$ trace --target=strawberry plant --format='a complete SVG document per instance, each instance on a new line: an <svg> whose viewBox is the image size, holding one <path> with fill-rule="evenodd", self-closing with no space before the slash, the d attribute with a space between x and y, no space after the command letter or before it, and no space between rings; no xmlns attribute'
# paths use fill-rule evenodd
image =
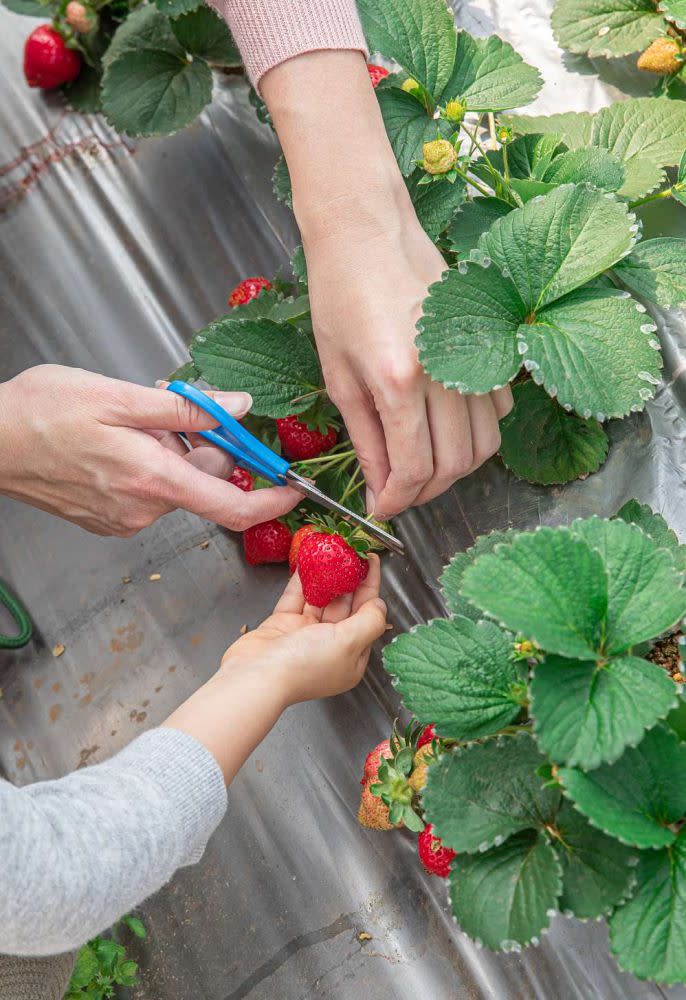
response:
<svg viewBox="0 0 686 1000"><path fill-rule="evenodd" d="M637 62L638 69L658 74L660 78L656 91L678 99L686 99L686 3L682 0L600 0L556 0L552 16L553 33L561 47L574 53L611 59L640 53Z"/></svg>
<svg viewBox="0 0 686 1000"><path fill-rule="evenodd" d="M64 1000L104 1000L114 997L117 987L133 987L139 985L138 966L135 961L128 959L126 949L115 939L119 924L115 925L109 938L99 936L89 941L79 951ZM128 928L137 938L145 938L146 931L141 919L130 915L122 917L120 923Z"/></svg>
<svg viewBox="0 0 686 1000"><path fill-rule="evenodd" d="M452 559L441 579L448 617L417 626L385 647L384 662L408 710L421 719L432 719L431 742L421 747L412 726L402 737L395 731L382 758L376 757L376 784L365 769L365 786L389 811L382 829L399 820L420 834L420 858L430 872L449 877L451 908L462 931L491 949L516 950L538 941L556 910L585 919L607 917L612 949L622 970L667 984L686 981L686 941L683 916L686 891L686 791L680 769L686 765L685 711L678 635L686 607L686 551L661 516L632 500L612 519L588 518L565 527L492 533Z"/></svg>

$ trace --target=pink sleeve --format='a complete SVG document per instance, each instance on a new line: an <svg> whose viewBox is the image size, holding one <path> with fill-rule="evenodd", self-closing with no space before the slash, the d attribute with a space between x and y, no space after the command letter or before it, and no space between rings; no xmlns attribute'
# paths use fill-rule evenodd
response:
<svg viewBox="0 0 686 1000"><path fill-rule="evenodd" d="M367 53L367 47L354 0L208 0L227 22L241 53L249 79L258 89L261 78L268 70L292 57L309 51L325 49L355 49Z"/></svg>

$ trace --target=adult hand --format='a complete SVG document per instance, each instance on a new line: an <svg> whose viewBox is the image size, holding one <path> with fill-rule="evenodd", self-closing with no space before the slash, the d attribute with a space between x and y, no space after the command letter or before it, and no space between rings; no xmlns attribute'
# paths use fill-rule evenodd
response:
<svg viewBox="0 0 686 1000"><path fill-rule="evenodd" d="M261 85L287 159L292 182L294 211L303 236L314 328L328 391L341 411L361 463L369 491L368 508L380 518L391 516L408 506L432 499L495 453L501 441L497 422L512 408L510 387L482 396L464 396L430 380L419 364L415 343L416 326L428 285L440 278L447 265L420 226L388 142L362 54L355 52L311 52L287 61L266 73Z"/></svg>
<svg viewBox="0 0 686 1000"><path fill-rule="evenodd" d="M47 365L30 369L0 386L0 492L62 517L100 535L131 536L170 511L180 507L236 531L287 513L298 501L301 495L289 487L277 487L246 493L226 481L234 466L228 455L202 442L189 452L176 431L196 432L214 427L217 423L182 397L160 389L148 388L71 368ZM247 393L212 393L215 399L237 418L245 415L252 402Z"/></svg>

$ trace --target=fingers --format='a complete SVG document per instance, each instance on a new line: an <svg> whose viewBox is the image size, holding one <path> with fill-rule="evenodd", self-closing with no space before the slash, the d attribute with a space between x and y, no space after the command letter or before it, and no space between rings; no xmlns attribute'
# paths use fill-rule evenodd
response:
<svg viewBox="0 0 686 1000"><path fill-rule="evenodd" d="M386 605L378 596L367 601L351 616L337 625L338 634L344 639L351 649L354 657L358 658L366 654L372 644L384 634L386 626Z"/></svg>
<svg viewBox="0 0 686 1000"><path fill-rule="evenodd" d="M415 499L414 504L421 504L433 499L443 493L471 470L473 464L472 435L467 399L455 390L448 390L436 382L430 386L427 398L427 408L432 444L434 467L433 476Z"/></svg>
<svg viewBox="0 0 686 1000"><path fill-rule="evenodd" d="M353 594L352 607L352 612L354 613L367 601L379 596L379 592L381 576L381 564L379 556L371 552L368 557L368 572L366 578Z"/></svg>
<svg viewBox="0 0 686 1000"><path fill-rule="evenodd" d="M113 422L120 426L173 431L195 431L211 429L217 426L217 420L178 394L164 390L138 386L131 383L117 383L117 401L111 413ZM252 397L246 392L209 392L208 394L234 417L239 418L245 415L252 405Z"/></svg>
<svg viewBox="0 0 686 1000"><path fill-rule="evenodd" d="M289 613L302 614L304 607L304 598L299 574L296 572L291 576L287 585L281 597L275 606L274 613Z"/></svg>
<svg viewBox="0 0 686 1000"><path fill-rule="evenodd" d="M376 499L375 516L380 519L386 519L409 507L433 475L434 463L425 392L426 383L423 378L410 385L405 395L391 395L380 404L379 413L386 439L390 470L387 482Z"/></svg>
<svg viewBox="0 0 686 1000"><path fill-rule="evenodd" d="M496 412L499 421L510 412L513 407L513 397L511 387L508 385L500 389L492 391L490 395Z"/></svg>
<svg viewBox="0 0 686 1000"><path fill-rule="evenodd" d="M188 464L201 471L214 477L225 480L229 478L233 470L235 464L230 455L222 450L211 445L200 445L185 453L183 457Z"/></svg>
<svg viewBox="0 0 686 1000"><path fill-rule="evenodd" d="M496 453L500 445L500 434L495 407L490 395L466 396L469 413L472 439L472 452L473 462L471 471L475 470Z"/></svg>
<svg viewBox="0 0 686 1000"><path fill-rule="evenodd" d="M333 601L324 609L321 620L326 623L337 623L349 617L352 610L353 594L349 593L337 598Z"/></svg>
<svg viewBox="0 0 686 1000"><path fill-rule="evenodd" d="M251 526L287 514L302 498L301 494L290 487L272 487L246 493L232 484L194 467L186 460L169 452L155 487L168 509L182 508L235 531L241 531Z"/></svg>
<svg viewBox="0 0 686 1000"><path fill-rule="evenodd" d="M354 448L367 486L367 510L370 515L374 512L376 501L388 478L390 468L384 432L377 412L372 401L368 396L360 394L355 400L337 399L336 403L340 411Z"/></svg>

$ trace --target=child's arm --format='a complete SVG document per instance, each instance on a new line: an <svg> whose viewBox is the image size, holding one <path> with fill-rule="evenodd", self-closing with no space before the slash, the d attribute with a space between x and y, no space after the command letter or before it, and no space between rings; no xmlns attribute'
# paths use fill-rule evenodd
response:
<svg viewBox="0 0 686 1000"><path fill-rule="evenodd" d="M271 618L229 648L217 674L172 714L164 725L141 736L111 760L60 779L18 788L0 781L0 954L47 955L72 950L105 928L168 881L179 866L197 862L226 808L225 788L286 707L298 701L337 694L356 685L364 673L371 643L385 631L385 607L378 598L379 560L372 555L367 580L353 597L341 598L322 612L305 606L297 577L291 581Z"/></svg>

